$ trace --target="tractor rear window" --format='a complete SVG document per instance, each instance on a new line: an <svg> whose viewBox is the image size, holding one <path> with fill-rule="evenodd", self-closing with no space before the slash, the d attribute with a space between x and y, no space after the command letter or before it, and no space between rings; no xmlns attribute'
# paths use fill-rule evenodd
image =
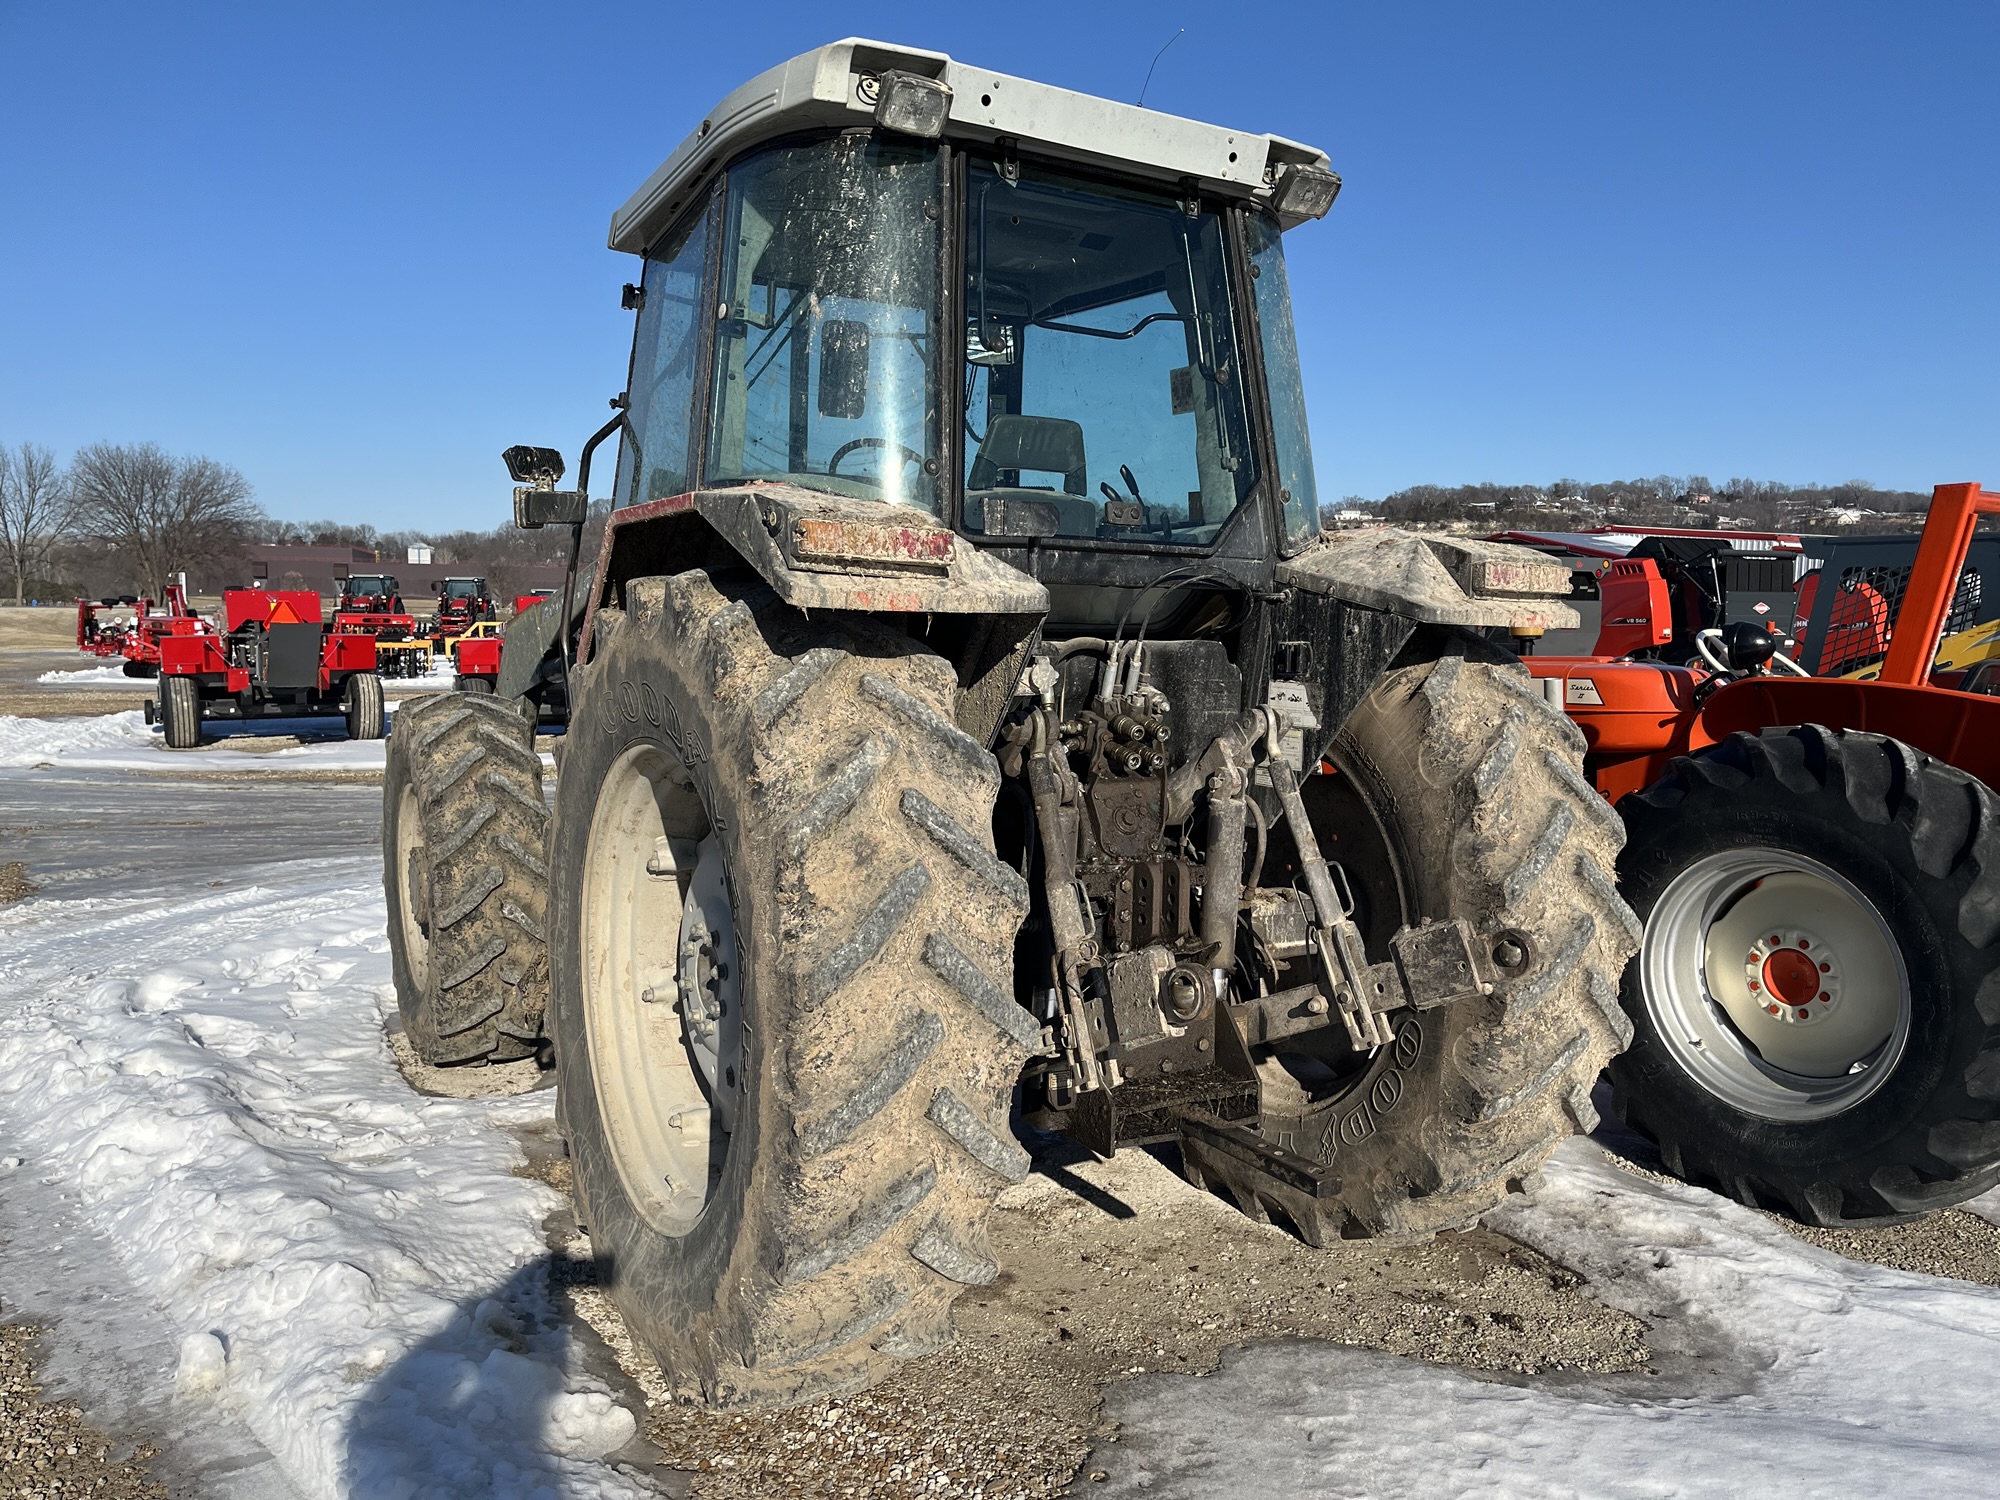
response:
<svg viewBox="0 0 2000 1500"><path fill-rule="evenodd" d="M772 148L732 168L728 176L721 291L706 471L710 485L781 480L833 494L936 508L937 389L931 310L938 304L939 165L936 153L855 135Z"/></svg>
<svg viewBox="0 0 2000 1500"><path fill-rule="evenodd" d="M1210 545L1253 487L1256 471L1246 427L1236 315L1222 218L1211 212L1190 213L1169 193L1103 187L1025 167L1012 179L988 161L969 162L966 198L965 526L992 534L1076 537L1147 544Z"/></svg>

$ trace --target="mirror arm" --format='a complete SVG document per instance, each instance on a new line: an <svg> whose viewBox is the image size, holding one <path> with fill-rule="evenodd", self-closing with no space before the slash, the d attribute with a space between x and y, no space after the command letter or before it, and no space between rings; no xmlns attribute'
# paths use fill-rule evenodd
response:
<svg viewBox="0 0 2000 1500"><path fill-rule="evenodd" d="M559 623L559 667L562 678L566 714L575 712L569 671L573 648L571 630L575 583L579 559L582 533L587 523L590 469L594 452L607 437L622 429L632 436L636 448L637 434L632 433L625 408L621 407L616 414L585 443L579 459L577 482L579 496L583 499L585 519L572 526L570 554L563 587Z"/></svg>

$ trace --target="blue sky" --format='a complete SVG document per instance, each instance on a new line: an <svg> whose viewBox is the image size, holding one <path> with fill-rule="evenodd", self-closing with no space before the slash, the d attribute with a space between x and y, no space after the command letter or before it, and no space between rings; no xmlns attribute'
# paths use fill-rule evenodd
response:
<svg viewBox="0 0 2000 1500"><path fill-rule="evenodd" d="M275 516L340 515L385 527L491 525L506 514L500 447L521 440L576 450L623 382L631 326L616 297L636 264L603 248L609 215L726 89L773 62L844 34L880 35L1081 90L1132 99L1159 43L1186 26L1153 75L1149 105L1320 144L1347 182L1330 218L1288 237L1322 496L1375 495L1412 483L1683 473L1919 487L1971 477L1999 486L2000 5L1555 5L815 4L125 4L0 0L0 442L153 441L237 464Z"/></svg>

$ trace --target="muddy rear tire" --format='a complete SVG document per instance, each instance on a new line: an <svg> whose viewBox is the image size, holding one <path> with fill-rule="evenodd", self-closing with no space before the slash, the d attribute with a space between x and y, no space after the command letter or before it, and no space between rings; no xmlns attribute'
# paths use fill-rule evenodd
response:
<svg viewBox="0 0 2000 1500"><path fill-rule="evenodd" d="M956 678L946 662L864 621L807 620L752 577L696 571L627 584L624 610L600 608L567 739L555 826L552 1030L578 1206L619 1309L681 1398L716 1406L783 1406L861 1387L948 1340L954 1299L996 1274L984 1227L993 1197L1028 1166L1007 1125L1010 1095L1038 1028L1012 998L1011 946L1027 905L1024 883L993 857L990 818L999 778L991 756L949 722Z"/></svg>
<svg viewBox="0 0 2000 1500"><path fill-rule="evenodd" d="M1327 1075L1296 1056L1263 1058L1266 1136L1339 1172L1340 1196L1323 1203L1273 1190L1269 1179L1243 1177L1228 1157L1191 1141L1182 1148L1195 1176L1226 1191L1254 1217L1279 1209L1314 1244L1341 1237L1412 1241L1471 1223L1533 1175L1564 1136L1598 1124L1590 1096L1599 1071L1632 1035L1617 998L1617 977L1638 943L1639 929L1610 874L1623 834L1621 822L1581 775L1582 737L1542 699L1527 675L1476 640L1426 633L1409 654L1442 653L1392 668L1348 721L1329 754L1337 773L1309 778L1302 790L1323 849L1346 862L1371 960L1385 959L1387 938L1403 923L1463 916L1473 925L1482 960L1499 976L1491 996L1389 1015L1394 1040L1358 1067Z"/></svg>
<svg viewBox="0 0 2000 1500"><path fill-rule="evenodd" d="M539 757L519 716L499 700L438 695L400 710L386 753L383 824L384 880L394 981L406 1033L421 1060L432 1065L515 1060L535 1054L542 1035L548 988L546 814Z"/></svg>
<svg viewBox="0 0 2000 1500"><path fill-rule="evenodd" d="M1657 1143L1669 1170L1756 1206L1779 1207L1822 1227L1895 1221L1960 1202L2000 1182L2000 800L1973 776L1880 735L1807 726L1738 734L1699 756L1679 760L1658 784L1620 804L1632 835L1620 868L1625 890L1647 922L1646 951L1627 973L1623 996L1638 1038L1609 1074L1622 1118ZM1802 969L1808 985L1788 998L1780 960ZM1737 932L1739 910L1773 931ZM1763 1007L1746 993L1754 978ZM1814 962L1800 963L1799 938Z"/></svg>
<svg viewBox="0 0 2000 1500"><path fill-rule="evenodd" d="M170 675L161 678L161 717L164 739L168 748L177 749L193 748L199 744L201 736L202 706L198 685L192 677Z"/></svg>

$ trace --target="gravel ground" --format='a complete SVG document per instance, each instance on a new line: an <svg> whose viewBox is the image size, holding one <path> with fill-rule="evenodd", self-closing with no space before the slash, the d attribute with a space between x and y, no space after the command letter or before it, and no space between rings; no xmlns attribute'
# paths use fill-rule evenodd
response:
<svg viewBox="0 0 2000 1500"><path fill-rule="evenodd" d="M636 1350L591 1269L589 1243L565 1212L550 1223L554 1271L579 1319L598 1334L647 1403L643 1435L657 1451L656 1475L670 1493L707 1497L929 1496L1038 1497L1064 1494L1094 1441L1117 1436L1101 1414L1105 1387L1148 1371L1202 1372L1215 1368L1222 1349L1251 1339L1317 1338L1436 1361L1506 1379L1534 1375L1578 1378L1644 1368L1648 1357L1643 1324L1596 1302L1575 1276L1503 1237L1483 1231L1445 1235L1429 1245L1400 1248L1357 1245L1316 1252L1280 1230L1252 1223L1142 1151L1105 1163L1084 1161L1059 1146L1044 1154L1033 1177L1004 1196L992 1232L1003 1275L960 1301L958 1341L869 1391L776 1414L714 1414L670 1403L650 1362ZM529 1172L567 1192L568 1162L531 1143Z"/></svg>
<svg viewBox="0 0 2000 1500"><path fill-rule="evenodd" d="M1851 1259L1870 1262L1894 1269L2000 1287L2000 1229L1970 1213L1952 1209L1909 1224L1876 1229L1818 1229L1774 1215L1772 1220L1802 1240Z"/></svg>
<svg viewBox="0 0 2000 1500"><path fill-rule="evenodd" d="M0 906L36 893L40 888L28 879L24 862L12 861L0 865Z"/></svg>
<svg viewBox="0 0 2000 1500"><path fill-rule="evenodd" d="M596 1334L623 1376L627 1397L645 1400L644 1440L618 1458L646 1465L669 1494L736 1500L847 1496L1049 1497L1095 1477L1083 1467L1092 1443L1118 1441L1102 1410L1106 1388L1147 1372L1207 1373L1226 1349L1269 1340L1324 1340L1444 1364L1499 1380L1593 1384L1602 1377L1652 1373L1645 1323L1601 1305L1576 1275L1498 1234L1478 1229L1414 1247L1342 1246L1319 1252L1189 1186L1163 1161L1139 1151L1099 1164L1052 1143L1028 1181L1002 1198L992 1237L1003 1274L959 1303L957 1343L868 1391L774 1415L713 1414L673 1404L596 1279L588 1241L565 1212L551 1220L552 1271L581 1327ZM2000 1229L1966 1213L1947 1212L1910 1224L1867 1230L1820 1231L1772 1216L1782 1228L1836 1253L1901 1269L2000 1285ZM550 1133L528 1142L528 1172L568 1192L568 1165ZM1638 1176L1659 1176L1641 1162L1622 1162Z"/></svg>
<svg viewBox="0 0 2000 1500"><path fill-rule="evenodd" d="M150 1447L127 1453L86 1423L74 1404L42 1402L35 1373L37 1330L18 1325L0 1323L0 1496L30 1500L67 1500L84 1495L111 1500L137 1500L146 1496L164 1500L169 1491L145 1477L145 1461L154 1455Z"/></svg>

